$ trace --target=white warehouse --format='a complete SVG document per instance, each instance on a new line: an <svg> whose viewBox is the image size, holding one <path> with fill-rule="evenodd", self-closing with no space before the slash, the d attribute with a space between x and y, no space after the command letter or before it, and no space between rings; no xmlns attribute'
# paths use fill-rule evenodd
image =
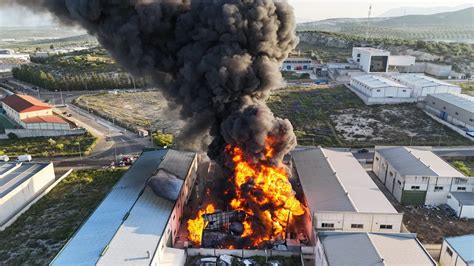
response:
<svg viewBox="0 0 474 266"><path fill-rule="evenodd" d="M285 59L282 65L281 69L283 70L290 71L309 70L313 69L313 64L312 59L308 58L291 57L286 59Z"/></svg>
<svg viewBox="0 0 474 266"><path fill-rule="evenodd" d="M400 232L403 214L397 212L359 163L353 156L351 152L344 150L336 150L320 148L309 148L292 152L293 166L301 184L306 201L306 205L310 208L313 227L316 231L326 230L331 231L362 232Z"/></svg>
<svg viewBox="0 0 474 266"><path fill-rule="evenodd" d="M458 218L466 218L470 219L474 218L474 192L450 192L448 196L448 199L447 203L450 207L450 208L454 210Z"/></svg>
<svg viewBox="0 0 474 266"><path fill-rule="evenodd" d="M52 163L0 163L0 228L4 227L15 215L34 200L39 195L49 187L55 180L54 168Z"/></svg>
<svg viewBox="0 0 474 266"><path fill-rule="evenodd" d="M398 201L405 205L433 205L446 204L448 200L448 194L451 192L471 192L474 185L474 178L465 176L431 151L409 147L376 147L374 156L373 171L380 180L394 196Z"/></svg>
<svg viewBox="0 0 474 266"><path fill-rule="evenodd" d="M396 103L407 102L415 102L411 97L412 93L412 89L386 78L381 76L371 75L361 75L359 76L353 76L350 81L350 86L351 90L359 96L367 105L374 104Z"/></svg>
<svg viewBox="0 0 474 266"><path fill-rule="evenodd" d="M473 250L474 244L474 234L469 234L471 235L466 235L450 237L446 237L443 242L441 249L439 263L440 266L470 266L474 265L474 254Z"/></svg>
<svg viewBox="0 0 474 266"><path fill-rule="evenodd" d="M467 95L460 94L442 93L437 94L429 94L425 99L425 110L430 113L436 116L445 121L455 125L464 127L468 131L474 131L474 97Z"/></svg>
<svg viewBox="0 0 474 266"><path fill-rule="evenodd" d="M421 100L429 94L442 93L452 93L457 94L461 93L461 88L455 85L436 79L420 74L400 74L402 75L393 76L393 79L401 84L406 86L412 89L413 91L412 97L417 98L417 100Z"/></svg>
<svg viewBox="0 0 474 266"><path fill-rule="evenodd" d="M360 68L364 71L368 73L377 72L387 72L389 64L388 64L390 53L389 51L382 50L369 47L354 47L352 51L352 57L353 61L359 64Z"/></svg>

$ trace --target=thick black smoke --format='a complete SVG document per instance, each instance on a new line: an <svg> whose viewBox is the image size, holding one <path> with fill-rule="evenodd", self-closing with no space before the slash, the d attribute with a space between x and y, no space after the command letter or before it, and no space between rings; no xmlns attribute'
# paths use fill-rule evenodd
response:
<svg viewBox="0 0 474 266"><path fill-rule="evenodd" d="M290 121L274 117L265 103L271 90L282 86L282 81L279 66L296 44L294 15L291 7L286 2L267 0L210 0L206 1L178 0L6 0L12 3L23 5L40 12L49 12L56 16L62 23L81 26L89 31L125 69L137 75L151 75L161 86L165 96L172 106L179 107L187 124L180 137L180 142L196 148L209 133L213 139L207 153L213 158L220 157L226 144L238 145L253 159L263 158L265 139L271 137L277 161L297 144Z"/></svg>

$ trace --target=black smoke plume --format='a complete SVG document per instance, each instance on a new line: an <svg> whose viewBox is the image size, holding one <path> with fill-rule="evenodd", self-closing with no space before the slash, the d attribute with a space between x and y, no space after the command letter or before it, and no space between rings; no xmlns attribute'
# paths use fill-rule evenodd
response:
<svg viewBox="0 0 474 266"><path fill-rule="evenodd" d="M257 160L263 157L265 141L269 136L275 149L275 161L279 159L297 144L290 121L275 117L265 104L271 90L282 86L282 79L279 69L281 63L296 45L295 24L292 8L285 1L259 0L211 0L207 1L179 0L6 0L11 4L19 4L40 12L50 12L64 24L81 26L97 38L103 47L108 50L112 57L128 71L136 75L151 75L160 86L171 106L180 108L181 116L187 123L179 139L182 144L197 147L208 134L213 139L207 151L211 158L220 159L226 144L239 145L249 158Z"/></svg>

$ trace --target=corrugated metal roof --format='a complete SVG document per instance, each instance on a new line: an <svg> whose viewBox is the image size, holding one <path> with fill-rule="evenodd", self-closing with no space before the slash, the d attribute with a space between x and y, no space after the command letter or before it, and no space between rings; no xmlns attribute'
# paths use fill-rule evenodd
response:
<svg viewBox="0 0 474 266"><path fill-rule="evenodd" d="M9 171L16 166L17 166L17 163L0 163L0 176L4 175L5 173Z"/></svg>
<svg viewBox="0 0 474 266"><path fill-rule="evenodd" d="M359 163L353 156L351 152L346 151L317 148L311 148L301 151L296 151L292 153L293 159L307 201L312 211L349 211L375 213L398 213L395 209L368 175L367 173Z"/></svg>
<svg viewBox="0 0 474 266"><path fill-rule="evenodd" d="M463 205L474 205L474 192L451 192L452 196L455 197L458 202Z"/></svg>
<svg viewBox="0 0 474 266"><path fill-rule="evenodd" d="M389 79L380 76L370 75L360 75L358 76L354 76L351 78L362 83L366 85L370 88L376 89L379 88L392 87L405 88L409 89L407 87Z"/></svg>
<svg viewBox="0 0 474 266"><path fill-rule="evenodd" d="M460 177L464 177L464 175L431 151L401 146L399 147L377 147L376 150L398 171L401 175L424 176Z"/></svg>
<svg viewBox="0 0 474 266"><path fill-rule="evenodd" d="M468 265L474 265L474 234L469 234L471 235L466 235L454 237L449 237L445 238L445 240L455 251Z"/></svg>
<svg viewBox="0 0 474 266"><path fill-rule="evenodd" d="M337 232L320 232L318 234L325 251L330 266L349 265L414 265L420 266L427 265L436 265L432 258L426 252L416 238L416 234L390 233L367 233Z"/></svg>
<svg viewBox="0 0 474 266"><path fill-rule="evenodd" d="M63 119L60 117L56 115L50 115L46 116L39 116L31 117L24 119L21 121L27 124L32 123L48 123L63 124L67 124L67 122Z"/></svg>
<svg viewBox="0 0 474 266"><path fill-rule="evenodd" d="M128 263L135 265L149 265L166 226L174 205L174 202L155 196L151 188L147 187L142 195L133 207L128 218L120 227L109 244L108 249L102 257L98 261L97 265L120 265Z"/></svg>
<svg viewBox="0 0 474 266"><path fill-rule="evenodd" d="M193 152L178 151L170 149L163 160L159 167L161 169L163 169L177 176L178 178L183 179L185 178L193 161L196 154Z"/></svg>
<svg viewBox="0 0 474 266"><path fill-rule="evenodd" d="M28 180L51 163L27 163L22 163L12 171L5 175L0 177L0 198L4 197L7 194L24 182ZM6 163L6 167L8 169L12 170L11 163ZM0 164L0 165L5 165L5 164Z"/></svg>
<svg viewBox="0 0 474 266"><path fill-rule="evenodd" d="M442 93L438 93L436 94L429 94L428 97L432 97L443 101L447 103L451 104L460 108L467 111L467 112L474 113L474 97L467 95L462 94Z"/></svg>
<svg viewBox="0 0 474 266"><path fill-rule="evenodd" d="M457 86L449 83L436 79L423 75L417 74L403 74L396 76L394 78L402 82L406 82L412 84L423 87L442 86L459 87Z"/></svg>
<svg viewBox="0 0 474 266"><path fill-rule="evenodd" d="M14 94L9 96L8 96L1 100L3 102L11 108L18 112L19 113L29 112L41 110L51 109L53 107L52 106L46 103L42 102L34 97L27 95Z"/></svg>
<svg viewBox="0 0 474 266"><path fill-rule="evenodd" d="M141 192L145 186L147 180L158 168L162 158L166 154L167 150L160 150L158 151L144 152L132 166L117 183L112 190L87 220L69 241L51 264L53 265L94 265L98 260L102 251L112 239L122 222L123 217L129 212Z"/></svg>

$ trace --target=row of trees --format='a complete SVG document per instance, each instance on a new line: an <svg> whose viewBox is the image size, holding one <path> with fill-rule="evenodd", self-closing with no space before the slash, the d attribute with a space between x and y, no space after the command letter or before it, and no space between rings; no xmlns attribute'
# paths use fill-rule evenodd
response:
<svg viewBox="0 0 474 266"><path fill-rule="evenodd" d="M84 90L119 89L128 88L141 88L149 86L151 82L150 78L134 78L125 73L94 73L74 75L58 76L53 75L52 73L34 66L24 65L18 68L13 68L12 73L14 78L49 90L61 90L65 91Z"/></svg>

